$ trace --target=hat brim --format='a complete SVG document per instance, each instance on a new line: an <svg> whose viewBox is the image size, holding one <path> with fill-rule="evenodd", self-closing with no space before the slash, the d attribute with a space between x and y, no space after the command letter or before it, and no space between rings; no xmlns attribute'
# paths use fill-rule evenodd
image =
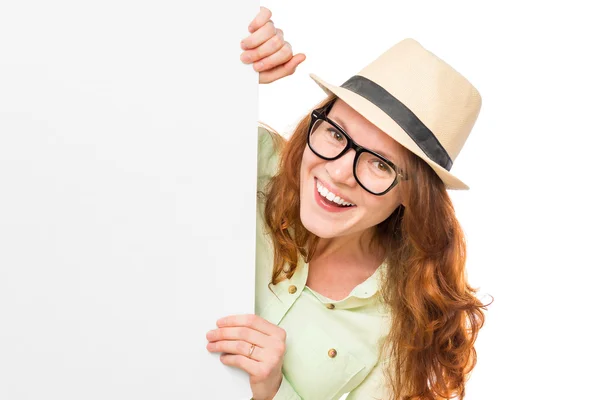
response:
<svg viewBox="0 0 600 400"><path fill-rule="evenodd" d="M363 97L349 90L326 82L311 72L309 75L326 93L335 95L368 120L403 146L425 161L429 165L431 166L444 183L447 189L462 190L469 190L469 186L438 164L431 160L427 156L412 139L394 120L378 107Z"/></svg>

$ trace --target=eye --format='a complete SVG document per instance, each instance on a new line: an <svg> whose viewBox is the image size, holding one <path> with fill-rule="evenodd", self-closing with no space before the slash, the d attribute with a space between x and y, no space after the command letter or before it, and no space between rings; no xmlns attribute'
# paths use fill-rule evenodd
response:
<svg viewBox="0 0 600 400"><path fill-rule="evenodd" d="M378 170L382 172L389 173L391 172L391 168L385 163L380 160L375 160L375 165Z"/></svg>
<svg viewBox="0 0 600 400"><path fill-rule="evenodd" d="M331 137L335 140L340 142L345 141L345 139L343 135L336 130L331 128L327 130L329 131L327 132L331 133Z"/></svg>

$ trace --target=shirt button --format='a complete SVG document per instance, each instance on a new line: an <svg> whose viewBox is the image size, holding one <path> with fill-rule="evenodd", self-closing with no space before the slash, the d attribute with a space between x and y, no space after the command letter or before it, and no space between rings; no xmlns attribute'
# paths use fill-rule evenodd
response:
<svg viewBox="0 0 600 400"><path fill-rule="evenodd" d="M336 357L337 353L336 349L331 348L328 352L329 357L332 358Z"/></svg>
<svg viewBox="0 0 600 400"><path fill-rule="evenodd" d="M328 309L334 309L335 307L335 305L331 303L327 303L326 306Z"/></svg>
<svg viewBox="0 0 600 400"><path fill-rule="evenodd" d="M297 290L297 287L295 285L290 285L292 286L289 286L288 291L290 294L294 294Z"/></svg>

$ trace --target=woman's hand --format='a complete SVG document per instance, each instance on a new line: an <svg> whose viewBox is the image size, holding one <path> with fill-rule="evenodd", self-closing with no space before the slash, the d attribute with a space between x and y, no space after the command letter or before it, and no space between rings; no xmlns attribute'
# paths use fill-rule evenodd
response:
<svg viewBox="0 0 600 400"><path fill-rule="evenodd" d="M282 380L282 367L285 350L286 333L284 329L277 326L254 314L234 315L222 318L217 321L217 329L210 331L205 335L208 341L207 350L211 352L222 352L220 360L223 364L240 368L249 374L252 393L255 400L272 400L278 391ZM250 352L254 343L254 349Z"/></svg>
<svg viewBox="0 0 600 400"><path fill-rule="evenodd" d="M275 28L271 19L272 14L269 9L261 6L258 14L250 24L248 28L251 35L242 40L241 46L245 51L241 54L240 58L245 64L254 63L254 70L259 72L259 83L265 84L270 83L283 77L293 74L297 66L306 59L305 55L301 53L294 55L290 44L283 39L283 30Z"/></svg>

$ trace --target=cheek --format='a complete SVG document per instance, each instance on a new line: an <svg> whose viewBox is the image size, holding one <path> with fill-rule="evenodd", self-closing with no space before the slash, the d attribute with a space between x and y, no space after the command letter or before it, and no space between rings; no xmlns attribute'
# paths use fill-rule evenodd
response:
<svg viewBox="0 0 600 400"><path fill-rule="evenodd" d="M306 185L307 185L307 181L312 165L310 157L310 154L308 154L306 148L301 159L300 174L300 188L301 194L303 193Z"/></svg>
<svg viewBox="0 0 600 400"><path fill-rule="evenodd" d="M398 196L397 192L393 193L389 192L390 196L385 195L380 198L375 197L370 199L367 205L369 210L366 214L372 216L374 224L380 223L389 217L396 208L400 206L401 202Z"/></svg>
<svg viewBox="0 0 600 400"><path fill-rule="evenodd" d="M322 160L313 154L311 150L306 145L301 162L301 166L300 170L303 178L307 176L309 173L314 172L313 170Z"/></svg>
<svg viewBox="0 0 600 400"><path fill-rule="evenodd" d="M399 207L403 202L402 196L403 198L403 196L401 191L399 185L395 185L397 186L391 190L386 196L382 196L386 198L387 209L391 208L392 211Z"/></svg>

